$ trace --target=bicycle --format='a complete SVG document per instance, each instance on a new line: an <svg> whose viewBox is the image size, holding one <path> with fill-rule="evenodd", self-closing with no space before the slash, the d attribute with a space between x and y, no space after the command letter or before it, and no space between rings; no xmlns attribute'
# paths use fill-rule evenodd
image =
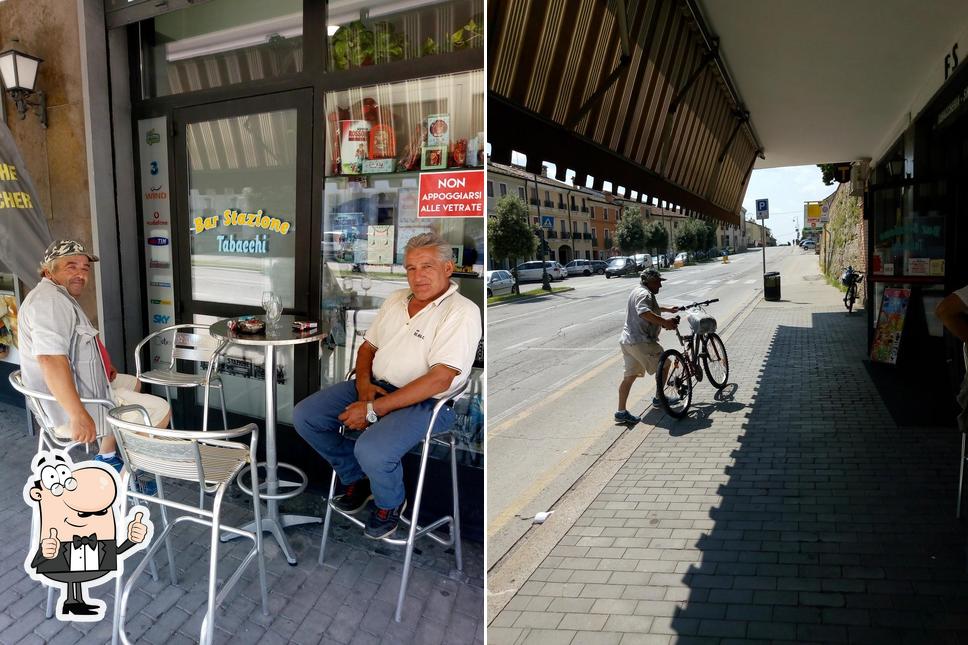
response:
<svg viewBox="0 0 968 645"><path fill-rule="evenodd" d="M844 298L844 304L847 309L848 313L852 312L853 305L857 297L857 286L863 278L863 274L855 271L849 264L845 269L841 277L841 282L847 289Z"/></svg>
<svg viewBox="0 0 968 645"><path fill-rule="evenodd" d="M702 381L704 371L713 387L721 391L727 384L729 373L728 356L723 342L716 332L716 320L705 312L705 306L719 301L719 298L678 307L677 311L691 311L687 319L692 330L692 334L682 335L677 326L675 330L683 351L668 349L661 354L656 375L656 389L658 401L673 418L685 417L691 403L693 380Z"/></svg>

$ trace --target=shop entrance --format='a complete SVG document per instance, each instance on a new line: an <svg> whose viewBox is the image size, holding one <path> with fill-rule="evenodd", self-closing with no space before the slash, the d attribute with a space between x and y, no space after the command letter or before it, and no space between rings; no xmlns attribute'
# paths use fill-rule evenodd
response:
<svg viewBox="0 0 968 645"><path fill-rule="evenodd" d="M263 314L263 293L272 292L280 299L286 313L317 318L311 310L314 265L312 240L320 237L312 231L311 211L312 131L312 90L305 89L176 109L172 112L174 173L172 226L177 322L207 324L226 317ZM264 417L264 373L261 352L231 347L222 374L229 413L257 419ZM293 402L304 396L309 379L309 349L288 350L277 353L278 421L291 424ZM200 392L194 401L179 401L185 413L202 399Z"/></svg>

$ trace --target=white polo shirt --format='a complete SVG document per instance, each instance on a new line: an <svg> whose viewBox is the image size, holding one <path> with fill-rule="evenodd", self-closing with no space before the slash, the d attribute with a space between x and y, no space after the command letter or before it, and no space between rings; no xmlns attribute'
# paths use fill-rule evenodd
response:
<svg viewBox="0 0 968 645"><path fill-rule="evenodd" d="M383 304L365 335L365 340L377 349L372 366L372 377L402 387L427 373L432 367L442 364L459 371L448 390L434 398L446 398L462 386L469 376L482 333L481 313L477 305L457 292L457 284L452 281L447 291L411 318L408 311L408 304L413 294L409 288L393 292Z"/></svg>

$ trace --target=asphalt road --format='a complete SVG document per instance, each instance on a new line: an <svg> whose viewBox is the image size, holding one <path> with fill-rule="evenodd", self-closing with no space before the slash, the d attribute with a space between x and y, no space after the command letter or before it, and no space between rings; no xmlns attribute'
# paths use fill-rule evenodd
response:
<svg viewBox="0 0 968 645"><path fill-rule="evenodd" d="M638 278L572 277L562 283L574 291L489 307L487 322L488 350L487 404L488 568L498 561L529 528L534 513L549 509L627 428L614 424L612 416L617 406L617 387L624 369L618 342L624 320L628 294L638 284ZM707 308L722 329L762 292L762 255L759 250L731 256L730 263L712 262L669 271L657 298L661 306L672 306L719 297L720 301ZM649 412L655 382L647 378L636 381L628 403L633 414ZM767 248L767 271L782 271L785 259L804 252L792 247ZM694 402L711 398L715 391L704 381L694 391ZM666 331L660 341L667 347L677 342L675 336ZM688 328L683 315L682 330Z"/></svg>

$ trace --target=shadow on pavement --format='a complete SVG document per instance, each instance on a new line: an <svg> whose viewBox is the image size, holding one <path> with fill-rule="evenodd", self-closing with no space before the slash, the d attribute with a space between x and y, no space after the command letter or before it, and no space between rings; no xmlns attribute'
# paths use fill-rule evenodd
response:
<svg viewBox="0 0 968 645"><path fill-rule="evenodd" d="M779 326L771 339L759 374L734 371L733 379L748 383L750 404L730 465L724 465L728 480L718 488L719 506L707 510L714 527L695 544L701 551L701 565L691 565L682 580L689 586L688 597L675 611L671 626L684 642L697 637L830 642L965 642L968 638L968 576L966 572L966 531L954 517L959 437L947 429L897 427L863 366L865 322L859 315L845 322L844 313L813 314L810 327ZM677 437L709 427L712 410L742 410L744 403L727 401L698 407L695 418L659 423Z"/></svg>

